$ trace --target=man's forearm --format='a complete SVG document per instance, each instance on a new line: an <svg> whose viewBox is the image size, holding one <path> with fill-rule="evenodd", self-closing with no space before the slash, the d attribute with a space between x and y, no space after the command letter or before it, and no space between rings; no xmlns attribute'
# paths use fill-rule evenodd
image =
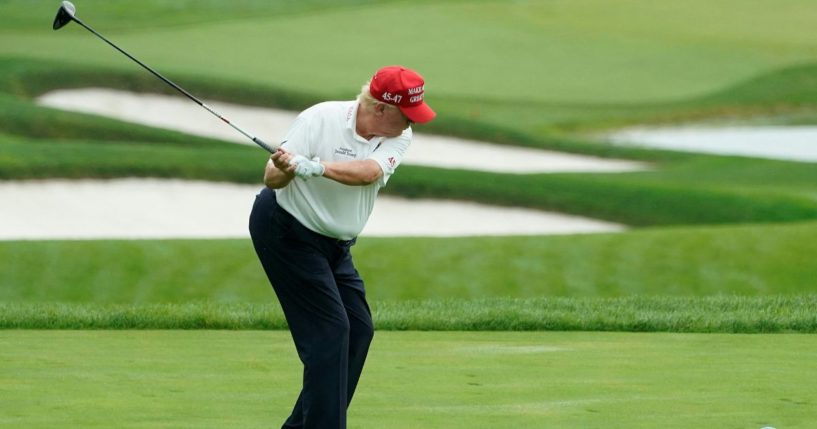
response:
<svg viewBox="0 0 817 429"><path fill-rule="evenodd" d="M266 187L273 189L279 189L288 185L295 176L294 174L288 173L276 168L272 161L269 161L266 166L264 176L264 183Z"/></svg>
<svg viewBox="0 0 817 429"><path fill-rule="evenodd" d="M340 162L322 162L325 168L323 176L330 179L346 185L357 186L364 186L375 182L381 178L383 173L379 164L375 161L370 159L362 160Z"/></svg>

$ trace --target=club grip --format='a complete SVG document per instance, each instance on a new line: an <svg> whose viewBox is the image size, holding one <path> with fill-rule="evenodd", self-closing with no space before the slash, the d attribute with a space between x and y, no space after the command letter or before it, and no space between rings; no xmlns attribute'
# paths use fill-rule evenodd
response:
<svg viewBox="0 0 817 429"><path fill-rule="evenodd" d="M274 148L260 139L256 137L253 137L252 140L255 143L272 154L276 152L277 148Z"/></svg>

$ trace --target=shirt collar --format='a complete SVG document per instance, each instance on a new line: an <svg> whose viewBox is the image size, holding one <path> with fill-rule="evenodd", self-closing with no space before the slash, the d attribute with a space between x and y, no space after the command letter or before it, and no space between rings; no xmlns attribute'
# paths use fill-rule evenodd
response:
<svg viewBox="0 0 817 429"><path fill-rule="evenodd" d="M359 101L354 101L347 112L346 125L347 128L352 135L354 139L360 142L368 144L378 144L384 140L384 137L375 137L370 140L368 140L361 136L357 134L356 129L356 124L358 108L360 104Z"/></svg>

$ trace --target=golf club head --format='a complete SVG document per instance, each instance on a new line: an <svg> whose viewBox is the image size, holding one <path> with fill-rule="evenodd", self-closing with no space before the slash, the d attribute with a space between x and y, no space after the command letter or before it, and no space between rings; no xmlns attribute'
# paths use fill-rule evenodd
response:
<svg viewBox="0 0 817 429"><path fill-rule="evenodd" d="M63 1L58 11L53 23L53 29L57 30L61 28L73 20L75 14L76 8L71 2L67 1Z"/></svg>

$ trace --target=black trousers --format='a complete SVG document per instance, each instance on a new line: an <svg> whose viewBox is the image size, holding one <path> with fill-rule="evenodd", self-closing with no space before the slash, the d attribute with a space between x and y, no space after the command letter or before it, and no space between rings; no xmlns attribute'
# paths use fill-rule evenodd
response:
<svg viewBox="0 0 817 429"><path fill-rule="evenodd" d="M370 309L365 298L364 284L353 264L350 248L355 241L341 241L315 233L304 226L277 204L274 191L265 188L257 195L250 218L250 232L255 250L281 305L300 359L303 364L303 386L291 415L282 428L329 429L346 429L346 411L357 385L374 332Z"/></svg>

